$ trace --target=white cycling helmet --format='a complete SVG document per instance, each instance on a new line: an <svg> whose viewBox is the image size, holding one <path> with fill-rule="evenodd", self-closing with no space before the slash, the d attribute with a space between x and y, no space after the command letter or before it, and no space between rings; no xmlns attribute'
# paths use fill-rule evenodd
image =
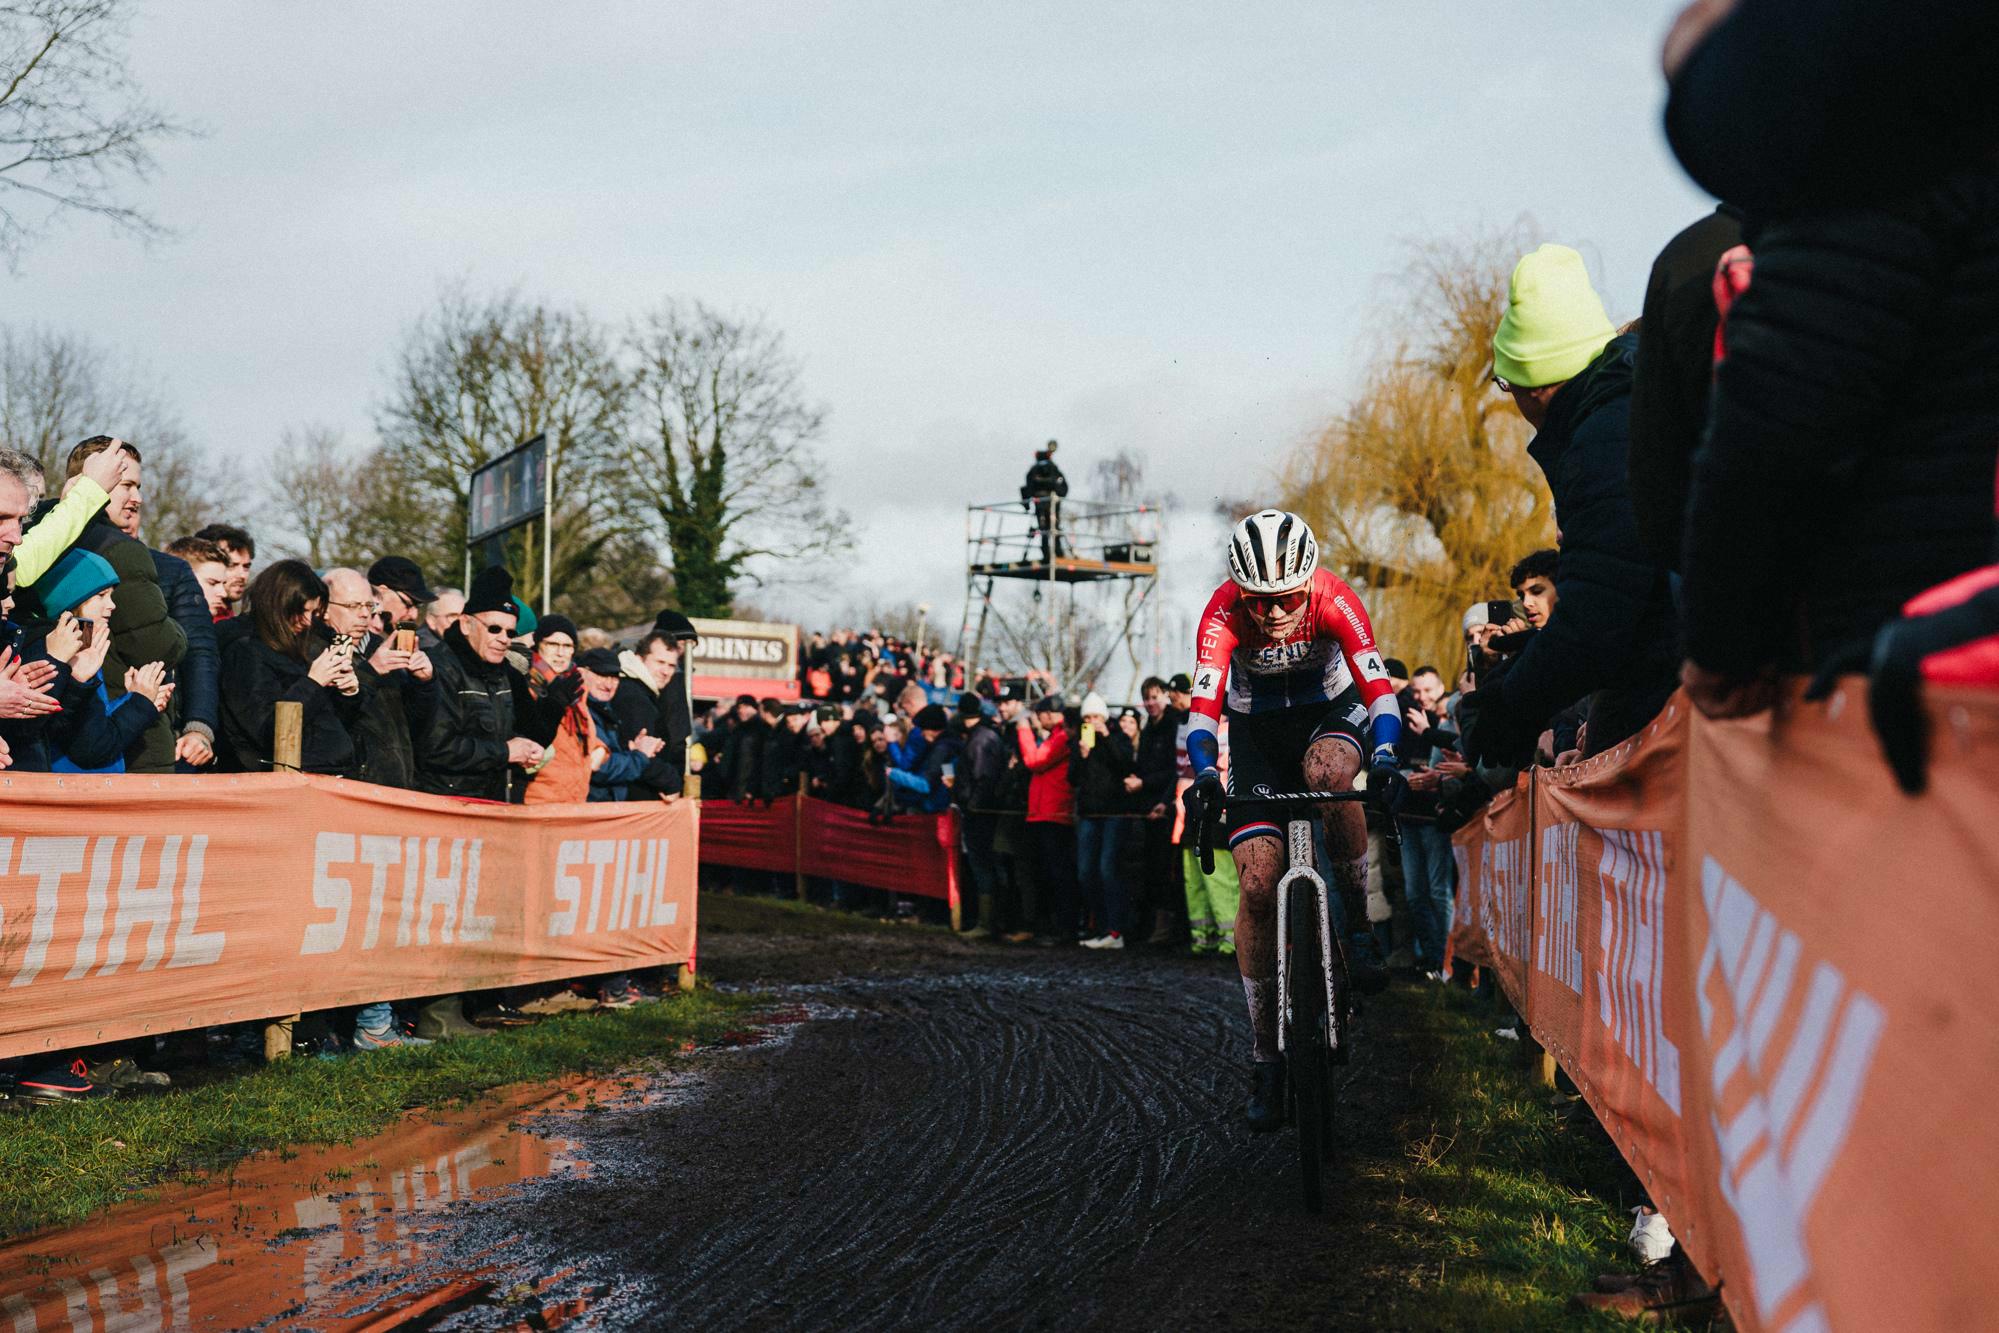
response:
<svg viewBox="0 0 1999 1333"><path fill-rule="evenodd" d="M1268 509L1242 519L1233 529L1227 553L1231 578L1244 592L1260 595L1275 595L1291 592L1308 584L1318 567L1318 546L1309 525L1295 513Z"/></svg>

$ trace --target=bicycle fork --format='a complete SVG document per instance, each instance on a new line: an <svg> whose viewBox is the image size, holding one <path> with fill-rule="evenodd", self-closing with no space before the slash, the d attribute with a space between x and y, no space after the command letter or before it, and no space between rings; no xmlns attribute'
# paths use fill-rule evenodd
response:
<svg viewBox="0 0 1999 1333"><path fill-rule="evenodd" d="M1294 883L1301 880L1309 884L1314 895L1320 950L1323 1001L1326 1005L1328 1047L1337 1040L1340 1028L1333 1018L1335 962L1328 887L1316 870L1311 821L1295 818L1288 823L1289 866L1278 882L1276 896L1280 1008L1278 1031L1279 1053L1287 1053L1286 1033L1290 1031L1295 1017L1295 999L1290 967L1288 896Z"/></svg>

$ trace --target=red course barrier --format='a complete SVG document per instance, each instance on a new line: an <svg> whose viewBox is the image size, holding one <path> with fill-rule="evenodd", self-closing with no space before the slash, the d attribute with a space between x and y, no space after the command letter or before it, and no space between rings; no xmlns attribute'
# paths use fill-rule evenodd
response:
<svg viewBox="0 0 1999 1333"><path fill-rule="evenodd" d="M864 811L810 797L788 796L766 805L741 805L717 798L701 801L701 863L836 879L899 893L945 900L956 913L960 904L957 867L958 817L954 810L939 815L901 814L886 822L872 822Z"/></svg>
<svg viewBox="0 0 1999 1333"><path fill-rule="evenodd" d="M1748 1329L1958 1329L1989 1326L1989 1215L1999 1192L1999 1136L1991 1109L1999 1090L1999 1026L1989 1019L1989 961L1999 937L1999 698L1968 690L1933 690L1931 792L1916 799L1899 793L1868 729L1863 689L1847 685L1823 705L1792 698L1773 716L1717 724L1697 716L1681 694L1642 736L1588 762L1533 774L1455 837L1461 874L1451 945L1457 958L1490 965L1535 1036L1574 1080L1739 1326Z"/></svg>

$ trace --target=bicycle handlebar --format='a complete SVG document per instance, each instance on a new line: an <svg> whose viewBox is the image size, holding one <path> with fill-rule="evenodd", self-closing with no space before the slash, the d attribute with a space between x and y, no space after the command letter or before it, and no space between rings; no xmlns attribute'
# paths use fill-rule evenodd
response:
<svg viewBox="0 0 1999 1333"><path fill-rule="evenodd" d="M1285 793L1269 796L1234 796L1225 794L1211 817L1197 821L1196 848L1203 874L1212 874L1214 869L1214 849L1210 841L1211 827L1217 825L1228 810L1286 810L1301 806L1311 806L1331 802L1366 801L1369 797L1367 790L1351 790Z"/></svg>

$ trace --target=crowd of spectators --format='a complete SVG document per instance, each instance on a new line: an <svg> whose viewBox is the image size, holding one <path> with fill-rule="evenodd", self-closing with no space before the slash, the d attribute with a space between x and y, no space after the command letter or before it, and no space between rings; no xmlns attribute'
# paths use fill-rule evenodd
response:
<svg viewBox="0 0 1999 1333"><path fill-rule="evenodd" d="M144 538L143 452L133 443L98 435L72 448L57 496L48 498L43 470L25 455L0 449L0 553L7 569L0 632L0 768L67 773L263 772L286 766L401 789L506 802L678 799L691 720L678 664L692 624L669 610L625 652L560 615L536 616L498 566L481 571L468 589L432 588L414 561L388 553L364 571L280 559L255 570L256 542L244 528L220 523L151 547ZM529 1021L515 993L484 992L307 1018L299 1044L324 1051L405 1046ZM163 1082L150 1038L0 1066L8 1091L34 1099L63 1100ZM594 1001L621 1008L647 997L652 979L618 975L594 980ZM279 704L298 704L301 723L296 760L279 752Z"/></svg>

